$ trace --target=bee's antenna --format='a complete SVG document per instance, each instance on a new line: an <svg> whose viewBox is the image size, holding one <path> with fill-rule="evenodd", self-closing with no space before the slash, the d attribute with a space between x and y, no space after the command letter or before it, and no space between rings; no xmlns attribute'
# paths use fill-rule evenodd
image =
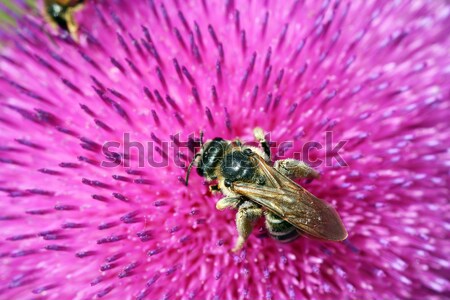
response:
<svg viewBox="0 0 450 300"><path fill-rule="evenodd" d="M203 140L204 133L202 129L200 132L200 143L202 150L203 148L204 143Z"/></svg>
<svg viewBox="0 0 450 300"><path fill-rule="evenodd" d="M194 158L191 162L188 168L187 174L185 180L185 185L188 186L188 182L190 173L193 166L196 160L200 155L201 154L197 153Z"/></svg>
<svg viewBox="0 0 450 300"><path fill-rule="evenodd" d="M191 162L188 168L188 169L185 181L185 185L188 186L188 182L190 173L193 166L197 158L198 157L202 155L199 153L197 153L194 157L194 158ZM200 144L202 150L204 145L203 139L204 133L202 129L200 132Z"/></svg>

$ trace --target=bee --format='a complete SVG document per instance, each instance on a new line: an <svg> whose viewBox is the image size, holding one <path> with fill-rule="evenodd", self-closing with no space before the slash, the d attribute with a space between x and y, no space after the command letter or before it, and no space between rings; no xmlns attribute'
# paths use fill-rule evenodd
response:
<svg viewBox="0 0 450 300"><path fill-rule="evenodd" d="M51 24L55 27L58 27L67 32L71 35L74 40L78 39L77 38L78 25L76 23L73 17L74 12L80 9L87 0L44 0L44 15L47 20Z"/></svg>
<svg viewBox="0 0 450 300"><path fill-rule="evenodd" d="M192 167L196 165L197 173L211 183L210 190L216 192L221 192L225 197L216 202L216 209L221 210L228 208L237 209L236 220L238 238L232 251L235 252L241 249L250 235L257 220L264 215L267 230L271 237L281 242L289 242L294 240L301 234L324 240L339 241L345 240L348 234L337 212L333 207L321 200L293 181L299 178L318 178L318 173L302 161L291 159L272 161L269 147L261 128L256 128L253 134L261 147L255 147L243 144L239 139L232 141L217 137L203 144L203 133L201 133L201 149L195 156L188 168L185 181L187 186Z"/></svg>

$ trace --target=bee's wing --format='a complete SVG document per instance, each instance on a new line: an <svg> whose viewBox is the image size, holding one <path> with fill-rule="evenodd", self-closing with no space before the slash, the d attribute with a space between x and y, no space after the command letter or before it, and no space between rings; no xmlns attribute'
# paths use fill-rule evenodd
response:
<svg viewBox="0 0 450 300"><path fill-rule="evenodd" d="M259 156L255 155L261 171L266 179L266 185L263 186L251 183L241 182L234 182L232 190L248 198L264 207L304 232L317 238L336 241L344 240L347 236L346 230L339 216L333 207L322 201L294 182L270 166Z"/></svg>

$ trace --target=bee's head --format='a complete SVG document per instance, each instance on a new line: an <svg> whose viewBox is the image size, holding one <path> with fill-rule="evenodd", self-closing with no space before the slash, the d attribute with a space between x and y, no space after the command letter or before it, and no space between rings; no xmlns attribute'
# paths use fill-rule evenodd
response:
<svg viewBox="0 0 450 300"><path fill-rule="evenodd" d="M220 163L223 159L226 148L228 146L229 142L219 137L217 137L212 140L207 142L200 153L201 154L200 159L197 165L197 173L201 176L206 177L212 179L216 179L214 173L215 169Z"/></svg>
<svg viewBox="0 0 450 300"><path fill-rule="evenodd" d="M212 140L207 141L204 145L201 137L201 144L202 148L199 153L196 154L194 159L191 163L188 170L186 178L186 185L188 184L188 180L191 169L195 162L197 166L197 172L200 176L205 177L209 179L216 179L214 172L216 168L220 163L223 159L226 148L230 142L223 139L224 138L217 137Z"/></svg>

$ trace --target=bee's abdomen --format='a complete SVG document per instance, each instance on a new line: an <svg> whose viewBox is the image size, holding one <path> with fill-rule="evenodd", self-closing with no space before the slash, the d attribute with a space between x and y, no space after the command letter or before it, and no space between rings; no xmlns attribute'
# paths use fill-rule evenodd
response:
<svg viewBox="0 0 450 300"><path fill-rule="evenodd" d="M296 228L292 225L279 217L269 212L265 212L265 225L270 235L275 239L281 242L286 242L284 243L290 242L294 240L300 236L300 234Z"/></svg>

